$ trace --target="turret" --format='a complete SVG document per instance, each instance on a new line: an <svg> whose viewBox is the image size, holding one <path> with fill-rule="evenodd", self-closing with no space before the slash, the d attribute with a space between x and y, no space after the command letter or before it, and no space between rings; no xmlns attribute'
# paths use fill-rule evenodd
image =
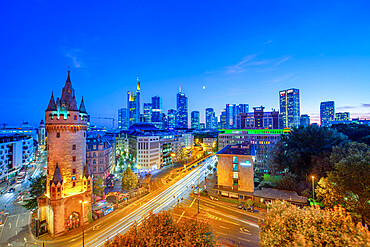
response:
<svg viewBox="0 0 370 247"><path fill-rule="evenodd" d="M53 91L47 108L46 111L55 111L57 110L55 102L53 95Z"/></svg>
<svg viewBox="0 0 370 247"><path fill-rule="evenodd" d="M63 196L62 192L63 193L62 189L63 181L59 167L57 162L57 164L52 178L50 181L50 198L53 199L59 199Z"/></svg>

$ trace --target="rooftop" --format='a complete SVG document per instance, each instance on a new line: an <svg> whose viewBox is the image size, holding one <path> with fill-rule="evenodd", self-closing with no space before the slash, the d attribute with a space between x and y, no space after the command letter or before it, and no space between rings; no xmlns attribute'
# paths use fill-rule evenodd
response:
<svg viewBox="0 0 370 247"><path fill-rule="evenodd" d="M254 145L250 144L250 145L241 144L238 144L234 145L229 145L217 152L218 155L222 154L241 155L255 155L255 149Z"/></svg>

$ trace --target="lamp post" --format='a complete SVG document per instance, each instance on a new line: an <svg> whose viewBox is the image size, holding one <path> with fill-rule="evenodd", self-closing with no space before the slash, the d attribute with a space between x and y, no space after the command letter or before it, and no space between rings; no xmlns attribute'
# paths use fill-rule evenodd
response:
<svg viewBox="0 0 370 247"><path fill-rule="evenodd" d="M315 197L314 186L314 176L312 176L312 183L313 197L313 203L315 206L315 199L314 201Z"/></svg>
<svg viewBox="0 0 370 247"><path fill-rule="evenodd" d="M81 203L82 207L82 246L84 247L84 204L88 203L86 202L88 201L84 201L80 200L79 203Z"/></svg>
<svg viewBox="0 0 370 247"><path fill-rule="evenodd" d="M171 153L171 157L172 169L173 167L173 160L176 155L175 153Z"/></svg>

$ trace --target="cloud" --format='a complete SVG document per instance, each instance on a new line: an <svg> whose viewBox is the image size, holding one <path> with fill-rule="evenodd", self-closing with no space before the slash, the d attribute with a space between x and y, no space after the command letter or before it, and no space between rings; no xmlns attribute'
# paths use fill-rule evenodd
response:
<svg viewBox="0 0 370 247"><path fill-rule="evenodd" d="M367 104L363 103L363 104L356 106L344 106L336 107L336 109L340 110L344 109L348 109L361 108L369 108L370 106L370 104Z"/></svg>
<svg viewBox="0 0 370 247"><path fill-rule="evenodd" d="M267 82L272 83L279 83L279 82L287 80L293 77L294 75L294 73L289 73L291 74L288 74L278 77L272 79L267 81Z"/></svg>
<svg viewBox="0 0 370 247"><path fill-rule="evenodd" d="M280 60L274 64L274 66L278 66L292 58L292 56L287 56L289 57L286 57Z"/></svg>
<svg viewBox="0 0 370 247"><path fill-rule="evenodd" d="M66 53L66 57L71 58L73 65L76 68L84 68L86 67L84 63L82 62L81 61L81 54L80 50L76 49L74 49Z"/></svg>
<svg viewBox="0 0 370 247"><path fill-rule="evenodd" d="M362 107L370 107L370 104L362 104Z"/></svg>
<svg viewBox="0 0 370 247"><path fill-rule="evenodd" d="M264 43L264 44L268 44L272 42L272 40L269 40Z"/></svg>

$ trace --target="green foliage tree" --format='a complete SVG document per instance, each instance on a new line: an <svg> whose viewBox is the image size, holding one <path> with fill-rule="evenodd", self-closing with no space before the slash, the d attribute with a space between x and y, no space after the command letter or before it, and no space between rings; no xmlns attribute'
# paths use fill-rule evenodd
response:
<svg viewBox="0 0 370 247"><path fill-rule="evenodd" d="M121 184L121 188L127 191L129 191L134 188L136 188L138 184L138 180L137 175L133 173L130 167L127 167L122 176Z"/></svg>
<svg viewBox="0 0 370 247"><path fill-rule="evenodd" d="M43 194L46 190L46 179L47 181L46 175L41 175L37 177L30 180L30 187L29 191L31 199L25 200L23 205L22 206L29 210L33 210L33 209L37 208L37 197L38 197Z"/></svg>
<svg viewBox="0 0 370 247"><path fill-rule="evenodd" d="M331 128L336 130L336 131L345 135L351 140L353 141L365 143L365 144L370 145L370 125L352 123L350 124L336 124L331 126Z"/></svg>
<svg viewBox="0 0 370 247"><path fill-rule="evenodd" d="M276 183L276 188L278 189L292 191L296 191L297 189L297 182L296 177L292 174L289 173L284 176L283 176L281 180Z"/></svg>
<svg viewBox="0 0 370 247"><path fill-rule="evenodd" d="M167 211L156 214L151 213L148 217L144 219L140 225L135 223L127 232L122 235L115 236L112 240L108 240L105 244L105 247L127 247L140 246L144 247L165 246L171 247L180 246L186 247L189 246L210 246L208 247L216 246L216 242L213 236L213 231L208 223L198 220L195 216L192 220L183 218L178 222L172 217L171 213Z"/></svg>
<svg viewBox="0 0 370 247"><path fill-rule="evenodd" d="M282 136L279 143L274 148L270 154L269 164L273 171L287 171L295 175L298 181L305 181L308 177L308 176L314 172L319 177L325 176L327 171L332 169L331 163L327 161L333 147L341 144L347 140L345 136L336 132L335 130L324 127L319 127L311 125L306 127L301 126L292 128L290 133Z"/></svg>
<svg viewBox="0 0 370 247"><path fill-rule="evenodd" d="M260 228L260 241L259 246L264 247L275 247L285 246L289 247L296 246L334 246L369 246L370 234L367 228L353 222L351 216L346 212L344 208L337 206L330 210L323 210L313 207L300 208L284 201L274 201L268 210L265 220L259 224Z"/></svg>
<svg viewBox="0 0 370 247"><path fill-rule="evenodd" d="M101 177L97 177L93 182L93 193L97 196L102 196L102 193L105 187L103 182L103 178Z"/></svg>
<svg viewBox="0 0 370 247"><path fill-rule="evenodd" d="M331 207L337 204L341 204L356 217L356 215L361 217L363 225L369 223L370 215L370 147L362 143L351 142L346 144L341 147L335 147L331 156L331 160L336 163L333 171L329 172L327 178L322 179L321 178L315 191L319 200L325 205Z"/></svg>

